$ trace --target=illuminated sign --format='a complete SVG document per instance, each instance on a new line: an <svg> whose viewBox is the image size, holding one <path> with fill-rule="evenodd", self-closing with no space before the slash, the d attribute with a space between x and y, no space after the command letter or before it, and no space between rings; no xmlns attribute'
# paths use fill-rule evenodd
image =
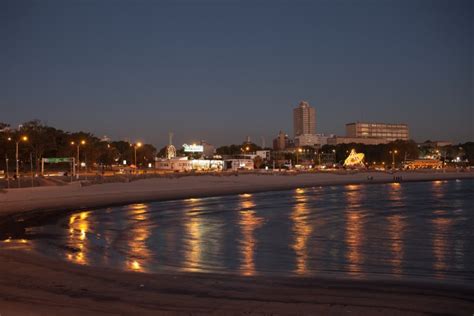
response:
<svg viewBox="0 0 474 316"><path fill-rule="evenodd" d="M201 145L191 144L193 145L183 144L184 151L187 152L203 152L204 150L203 146Z"/></svg>
<svg viewBox="0 0 474 316"><path fill-rule="evenodd" d="M72 162L73 160L73 158L43 158L43 162L48 163L55 163Z"/></svg>

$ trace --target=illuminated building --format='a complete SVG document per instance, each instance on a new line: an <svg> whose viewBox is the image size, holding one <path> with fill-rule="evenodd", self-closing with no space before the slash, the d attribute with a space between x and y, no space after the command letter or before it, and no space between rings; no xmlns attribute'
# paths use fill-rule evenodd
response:
<svg viewBox="0 0 474 316"><path fill-rule="evenodd" d="M224 166L224 162L221 160L195 159L190 160L188 157L176 157L169 159L159 159L155 161L155 168L158 170L172 171L179 172L184 172L193 170L202 171L218 171L222 170Z"/></svg>
<svg viewBox="0 0 474 316"><path fill-rule="evenodd" d="M346 137L359 138L376 138L385 139L389 141L402 140L406 141L409 140L409 130L407 124L395 124L379 123L361 122L352 123L346 124Z"/></svg>
<svg viewBox="0 0 474 316"><path fill-rule="evenodd" d="M316 133L316 113L314 108L309 106L309 103L305 101L301 101L297 108L293 109L293 118L294 136L307 135L309 134L312 135Z"/></svg>
<svg viewBox="0 0 474 316"><path fill-rule="evenodd" d="M327 139L327 144L330 145L349 144L353 143L360 144L371 145L386 144L390 142L388 139L382 138L357 137L347 137L335 136Z"/></svg>
<svg viewBox="0 0 474 316"><path fill-rule="evenodd" d="M240 170L253 170L254 168L254 163L253 159L243 158L239 159L226 159L224 165L224 169L227 170L231 170L235 171Z"/></svg>
<svg viewBox="0 0 474 316"><path fill-rule="evenodd" d="M407 169L439 169L443 167L443 162L437 159L418 159L416 160L409 161L404 164L404 168Z"/></svg>

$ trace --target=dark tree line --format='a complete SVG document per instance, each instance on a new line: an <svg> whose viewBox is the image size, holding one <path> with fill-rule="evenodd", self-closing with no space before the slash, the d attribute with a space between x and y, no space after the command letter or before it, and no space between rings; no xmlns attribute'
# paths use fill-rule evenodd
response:
<svg viewBox="0 0 474 316"><path fill-rule="evenodd" d="M19 129L10 129L8 124L0 122L0 170L6 170L6 159L8 159L9 169L13 170L15 167L16 143L18 143L20 165L20 169L29 169L32 162L37 173L40 171L42 158L62 157L77 157L77 147L79 143L80 162L86 162L89 167L107 166L111 166L115 164L122 164L125 159L128 164L134 163L134 149L133 144L125 141L116 141L108 142L102 140L90 133L86 132L68 132L49 126L38 120L34 120L23 123ZM147 144L143 144L137 151L137 164L143 166L153 161L156 154L156 149L153 145Z"/></svg>
<svg viewBox="0 0 474 316"><path fill-rule="evenodd" d="M241 155L247 153L251 153L262 149L262 148L254 143L249 143L245 142L241 144L235 144L224 146L218 147L215 152L219 155L232 156Z"/></svg>

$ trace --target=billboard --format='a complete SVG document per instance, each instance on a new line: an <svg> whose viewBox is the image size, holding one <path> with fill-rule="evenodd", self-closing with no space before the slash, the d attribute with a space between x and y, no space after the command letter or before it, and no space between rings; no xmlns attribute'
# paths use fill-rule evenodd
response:
<svg viewBox="0 0 474 316"><path fill-rule="evenodd" d="M184 151L187 152L203 152L204 150L204 149L203 145L198 145L194 144L190 145L186 144L183 144Z"/></svg>
<svg viewBox="0 0 474 316"><path fill-rule="evenodd" d="M43 162L48 163L60 163L69 162L73 162L74 159L72 158L42 158Z"/></svg>

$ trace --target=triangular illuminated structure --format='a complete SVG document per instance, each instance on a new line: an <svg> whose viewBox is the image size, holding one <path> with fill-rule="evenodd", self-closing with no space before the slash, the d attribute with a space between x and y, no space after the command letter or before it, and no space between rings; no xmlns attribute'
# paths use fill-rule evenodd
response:
<svg viewBox="0 0 474 316"><path fill-rule="evenodd" d="M357 152L353 149L352 149L349 155L346 159L344 163L344 166L347 167L365 167L364 162L363 164L364 157L365 157L363 153L355 153Z"/></svg>

